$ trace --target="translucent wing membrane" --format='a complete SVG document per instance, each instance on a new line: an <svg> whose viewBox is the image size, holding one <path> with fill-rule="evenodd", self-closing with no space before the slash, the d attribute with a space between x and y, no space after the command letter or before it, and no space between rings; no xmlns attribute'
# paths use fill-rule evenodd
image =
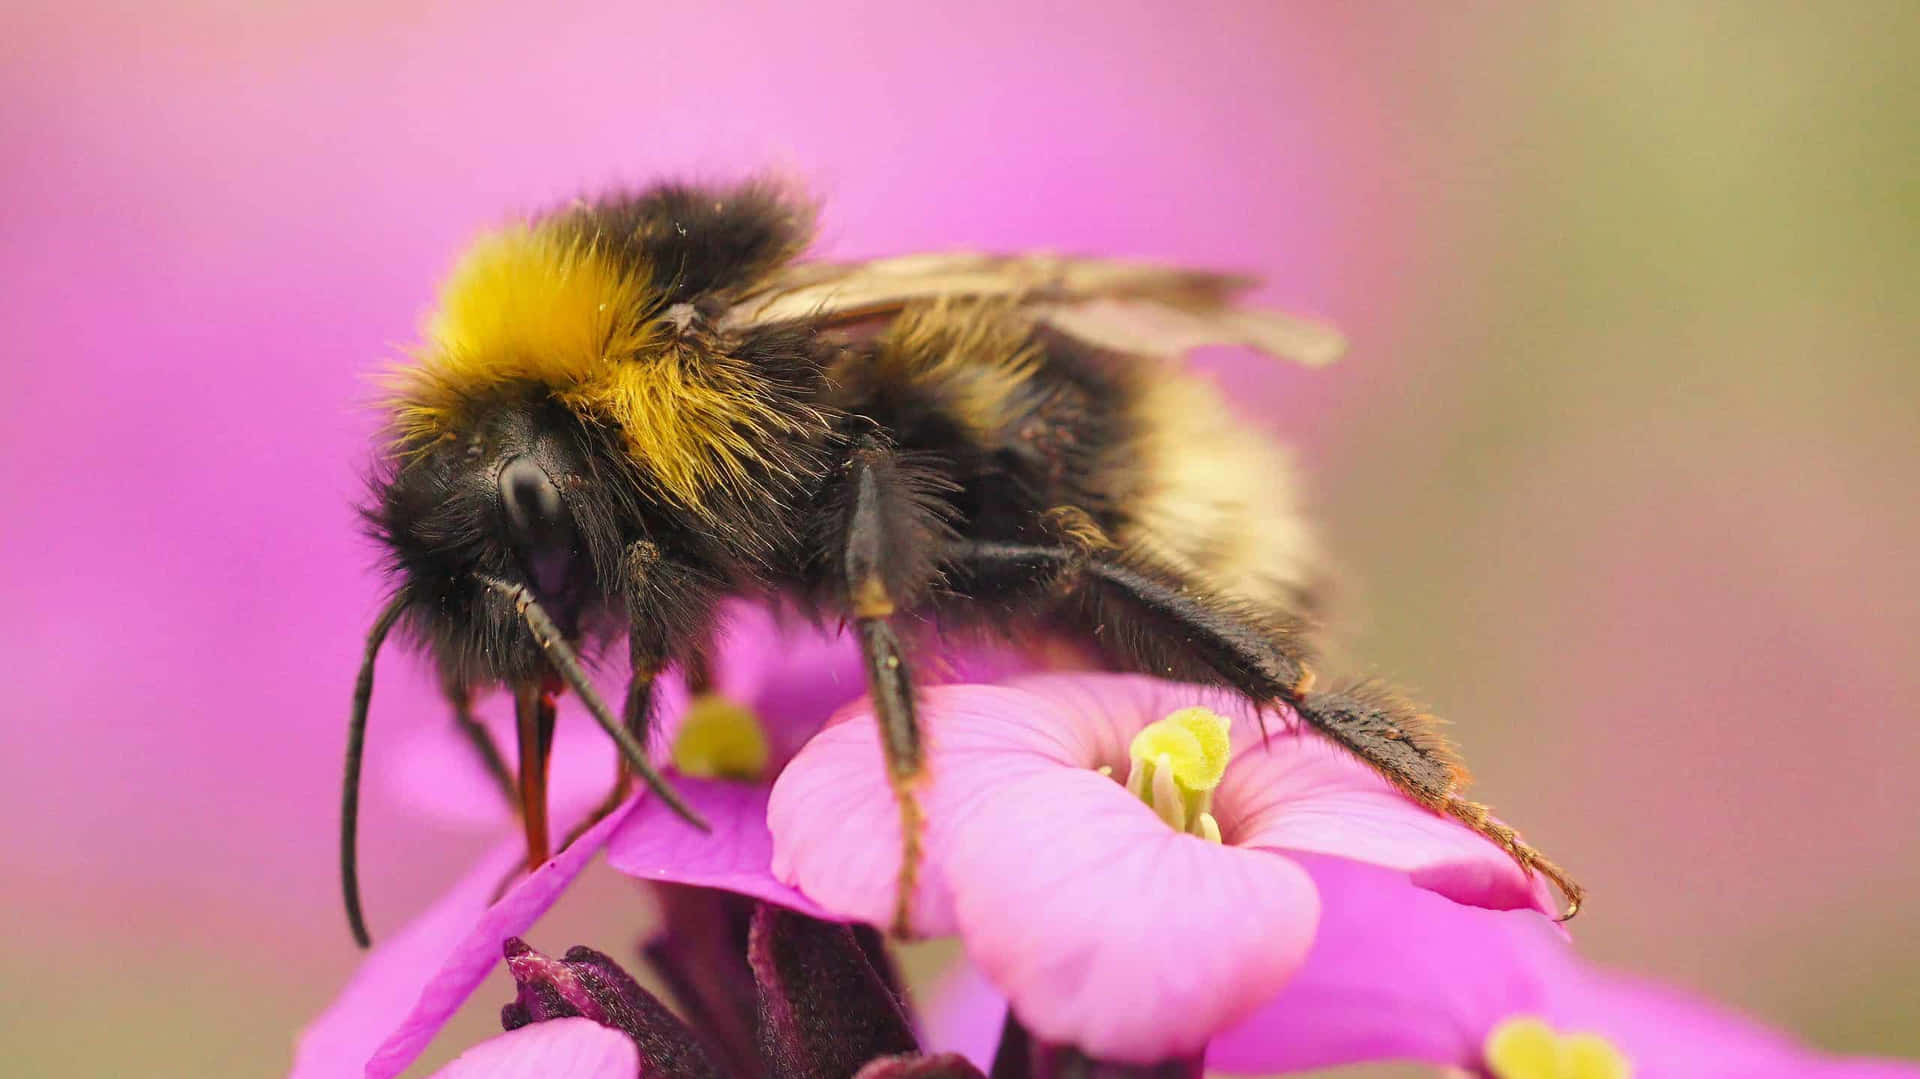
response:
<svg viewBox="0 0 1920 1079"><path fill-rule="evenodd" d="M854 263L803 263L780 270L746 293L720 322L723 330L740 330L795 321L830 327L889 317L911 303L952 298L1007 298L1021 303L1037 322L1096 347L1142 355L1173 356L1204 345L1238 345L1311 366L1331 362L1345 349L1344 338L1330 326L1305 318L1236 306L1235 299L1255 282L1246 277L1170 267L1144 262L1036 254L1008 256L957 253L913 255Z"/></svg>

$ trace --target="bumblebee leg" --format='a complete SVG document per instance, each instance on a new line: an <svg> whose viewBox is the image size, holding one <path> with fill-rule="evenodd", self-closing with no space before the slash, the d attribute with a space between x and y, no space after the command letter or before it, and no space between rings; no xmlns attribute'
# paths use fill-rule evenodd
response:
<svg viewBox="0 0 1920 1079"><path fill-rule="evenodd" d="M889 780L899 808L902 844L891 932L904 937L910 932L912 899L922 858L925 821L918 794L925 781L925 762L911 674L891 618L933 571L927 548L945 541L944 522L926 493L937 489L931 476L917 474L888 447L869 441L855 448L847 467L848 497L842 505L844 538L840 552L847 603L862 650L869 690L879 725Z"/></svg>
<svg viewBox="0 0 1920 1079"><path fill-rule="evenodd" d="M657 619L650 616L647 606L648 584L659 561L658 549L642 540L628 546L624 561L624 585L629 621L628 637L631 674L622 712L622 724L640 746L646 746L651 732L654 683L666 665L666 636ZM625 757L617 757L614 784L598 805L570 831L560 849L564 850L587 831L625 803L632 794L635 775Z"/></svg>
<svg viewBox="0 0 1920 1079"><path fill-rule="evenodd" d="M531 872L547 861L550 855L547 810L548 765L556 714L553 690L536 683L515 687L516 724L519 746L519 794L527 846L527 870Z"/></svg>
<svg viewBox="0 0 1920 1079"><path fill-rule="evenodd" d="M1084 630L1112 643L1119 657L1144 673L1229 686L1257 701L1285 703L1302 720L1367 764L1410 798L1437 813L1452 816L1502 848L1528 873L1539 871L1566 895L1566 918L1578 911L1585 891L1556 864L1520 840L1512 829L1492 819L1488 808L1459 796L1469 777L1457 753L1438 730L1439 721L1382 688L1367 686L1314 694L1308 652L1295 627L1271 622L1183 582L1166 570L1069 547L969 542L952 545L950 557L958 586L978 600L1050 583L1067 594L1060 611Z"/></svg>
<svg viewBox="0 0 1920 1079"><path fill-rule="evenodd" d="M925 820L918 796L925 779L925 767L911 680L897 639L886 618L857 618L870 692L880 726L889 779L899 810L902 837L901 858L891 930L896 936L909 936L911 923L911 898L917 885L924 840Z"/></svg>
<svg viewBox="0 0 1920 1079"><path fill-rule="evenodd" d="M456 727L467 740L490 777L499 788L509 808L517 813L520 807L516 783L499 746L485 726L479 721L473 710L472 694L469 688L449 682L442 688L451 708Z"/></svg>
<svg viewBox="0 0 1920 1079"><path fill-rule="evenodd" d="M1310 651L1299 626L1268 618L1207 593L1157 566L1073 547L966 541L950 545L948 558L956 589L979 602L1052 590L1058 595L1057 612L1071 626L1095 638L1129 668L1166 678L1230 686L1257 700L1294 701L1311 686Z"/></svg>
<svg viewBox="0 0 1920 1079"><path fill-rule="evenodd" d="M1459 792L1469 781L1468 773L1453 747L1438 730L1440 721L1383 687L1367 684L1311 695L1290 703L1299 717L1369 765L1409 797L1437 813L1451 816L1502 848L1524 871L1541 873L1559 889L1567 901L1560 920L1572 918L1582 906L1585 890L1552 860L1522 841L1513 829L1492 818L1488 806L1464 799Z"/></svg>

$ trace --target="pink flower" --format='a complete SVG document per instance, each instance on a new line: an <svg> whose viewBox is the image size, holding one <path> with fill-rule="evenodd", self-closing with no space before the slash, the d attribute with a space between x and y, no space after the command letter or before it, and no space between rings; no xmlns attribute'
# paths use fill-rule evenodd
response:
<svg viewBox="0 0 1920 1079"><path fill-rule="evenodd" d="M632 1079L640 1073L640 1058L633 1042L623 1033L580 1016L528 1025L486 1041L470 1049L435 1074L434 1079Z"/></svg>
<svg viewBox="0 0 1920 1079"><path fill-rule="evenodd" d="M971 958L1009 998L1018 1019L1043 1042L1070 1045L1103 1059L1145 1063L1195 1054L1282 989L1299 970L1315 938L1322 902L1295 853L1339 855L1386 866L1453 900L1484 907L1550 909L1545 884L1528 879L1499 850L1460 826L1417 807L1343 752L1274 715L1265 745L1255 710L1235 694L1131 675L1054 675L1025 678L1006 687L952 686L928 691L922 711L929 747L927 858L914 899L914 929L923 936L958 931ZM798 754L776 783L769 811L776 875L839 915L885 925L894 900L899 838L872 717L860 706L841 714ZM1219 742L1193 716L1211 713Z"/></svg>
<svg viewBox="0 0 1920 1079"><path fill-rule="evenodd" d="M1320 854L1300 857L1319 890L1322 914L1318 934L1302 966L1282 990L1210 1043L1205 1060L1208 1072L1286 1074L1371 1062L1424 1062L1483 1079L1779 1079L1917 1079L1920 1065L1823 1056L1755 1023L1652 982L1596 968L1580 960L1559 928L1536 911L1479 909L1438 896L1390 870ZM1008 1004L973 969L963 967L955 973L927 1016L931 1036L978 1059L989 1059Z"/></svg>
<svg viewBox="0 0 1920 1079"><path fill-rule="evenodd" d="M1920 1078L1920 1066L1825 1057L1748 1020L1655 983L1585 965L1553 924L1532 912L1479 910L1445 901L1373 867L1322 857L1309 864L1323 900L1322 933L1294 981L1210 1047L1209 1066L1246 1073L1290 1072L1372 1060L1418 1060L1502 1079L1558 1079L1538 1062L1547 1049L1597 1060L1609 1055L1630 1071L1566 1071L1566 1079L1863 1079Z"/></svg>
<svg viewBox="0 0 1920 1079"><path fill-rule="evenodd" d="M962 1056L923 1053L898 986L850 928L758 904L750 910L740 963L748 973L744 1001L751 1018L735 1044L727 1044L731 1032L703 1027L697 1017L676 1015L606 954L577 946L558 959L539 953L515 938L502 947L518 992L501 1011L501 1022L512 1033L477 1047L446 1073L474 1079L580 1075L581 1079L612 1079L605 1062L611 1055L604 1039L587 1040L577 1024L597 1025L629 1046L621 1079L749 1079L767 1075L797 1079L984 1079ZM557 1037L527 1039L521 1032L559 1026Z"/></svg>
<svg viewBox="0 0 1920 1079"><path fill-rule="evenodd" d="M654 800L631 801L576 840L573 845L490 903L489 899L523 855L523 845L502 797L450 723L439 734L415 739L390 775L410 804L445 819L496 829L505 836L477 867L412 923L379 941L337 1000L300 1035L293 1073L297 1078L358 1074L380 1079L403 1072L499 961L501 940L527 933L600 851L616 870L644 880L719 889L822 917L831 914L770 874L771 838L766 827L767 783L673 775L675 786L712 828L700 833ZM695 756L723 771L740 747L729 740L728 719L749 719L763 774L770 776L835 708L859 696L865 687L858 655L848 637L780 626L763 608L732 604L713 669L716 695L740 707L708 709L722 729L720 741L704 736ZM613 774L614 754L598 731L562 720L550 789L556 825L577 820L598 802ZM658 744L673 750L690 720L690 701L676 678L662 682ZM928 670L990 675L1010 668L1010 657L984 653L948 659L929 655Z"/></svg>

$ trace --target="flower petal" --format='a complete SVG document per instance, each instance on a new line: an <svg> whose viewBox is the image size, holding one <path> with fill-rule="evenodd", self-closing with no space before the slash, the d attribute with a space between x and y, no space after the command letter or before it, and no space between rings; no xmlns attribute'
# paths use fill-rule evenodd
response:
<svg viewBox="0 0 1920 1079"><path fill-rule="evenodd" d="M1308 729L1274 730L1262 744L1253 733L1236 726L1236 753L1214 798L1214 812L1230 845L1324 854L1391 867L1410 874L1416 883L1462 903L1497 909L1528 909L1558 913L1545 879L1527 874L1497 846L1459 823L1416 804L1350 754Z"/></svg>
<svg viewBox="0 0 1920 1079"><path fill-rule="evenodd" d="M1085 768L1110 767L1123 778L1131 760L1128 751L1133 738L1148 725L1181 710L1197 706L1210 709L1233 721L1235 751L1259 736L1259 717L1244 696L1223 689L1172 682L1143 675L1057 673L1033 675L1012 680L1009 686L1044 698L1049 704L1032 718L1068 747L1058 760Z"/></svg>
<svg viewBox="0 0 1920 1079"><path fill-rule="evenodd" d="M639 1055L633 1043L625 1034L582 1018L568 1018L533 1024L478 1044L435 1073L433 1079L632 1079L639 1074Z"/></svg>
<svg viewBox="0 0 1920 1079"><path fill-rule="evenodd" d="M1174 832L1114 781L1081 769L1053 769L1002 786L946 830L946 864L957 920L969 955L1005 994L1024 1025L1041 1041L1077 1046L1093 1057L1145 1064L1199 1052L1214 1034L1241 1019L1285 984L1309 951L1320 907L1311 879L1294 861L1265 851L1236 849Z"/></svg>
<svg viewBox="0 0 1920 1079"><path fill-rule="evenodd" d="M1336 858L1302 857L1319 889L1323 909L1317 938L1295 978L1209 1047L1208 1068L1244 1074L1273 1074L1367 1061L1415 1060L1462 1068L1477 1066L1484 1035L1500 1020L1519 1014L1538 1014L1552 979L1564 976L1569 954L1564 938L1547 917L1530 911L1498 911L1463 905L1419 887L1397 871Z"/></svg>
<svg viewBox="0 0 1920 1079"><path fill-rule="evenodd" d="M940 981L934 985L921 1011L922 1042L928 1052L957 1052L984 1069L990 1067L1004 1027L1008 1009L1006 998L986 979L977 966L962 956L948 966Z"/></svg>
<svg viewBox="0 0 1920 1079"><path fill-rule="evenodd" d="M1532 911L1482 909L1453 902L1411 883L1396 871L1335 858L1302 857L1320 891L1324 907L1319 936L1296 978L1245 1020L1213 1041L1208 1054L1208 1069L1241 1074L1275 1074L1375 1061L1418 1061L1479 1072L1488 1034L1505 1021L1532 1016L1561 1035L1601 1035L1630 1060L1635 1079L1891 1079L1920 1077L1920 1066L1827 1057L1804 1050L1779 1033L1668 988L1584 965L1549 919Z"/></svg>
<svg viewBox="0 0 1920 1079"><path fill-rule="evenodd" d="M375 778L410 808L432 818L470 828L498 831L515 820L514 810L486 770L470 741L449 715L435 722L415 725L402 736L400 745L375 763ZM617 753L611 741L576 704L563 703L549 763L548 800L550 819L577 819L602 802L614 779ZM655 685L656 747L660 746L659 731L676 727L689 699L684 682L676 672L667 673ZM475 709L480 722L490 731L510 771L516 766L511 708L489 707L496 702L482 697ZM626 678L623 666L609 673L608 682Z"/></svg>
<svg viewBox="0 0 1920 1079"><path fill-rule="evenodd" d="M411 810L439 821L496 834L514 824L515 811L468 741L449 720L408 731L393 752L383 755L381 782ZM602 800L615 774L616 751L610 739L582 716L579 723L561 723L556 730L549 764L549 814L552 819L579 818ZM489 724L511 770L515 767L513 739L498 719Z"/></svg>
<svg viewBox="0 0 1920 1079"><path fill-rule="evenodd" d="M525 933L604 846L629 809L622 809L595 825L559 855L517 883L489 907L488 899L524 853L519 840L505 842L414 922L373 949L340 997L300 1035L292 1075L298 1079L326 1079L363 1072L368 1079L388 1079L404 1070L499 961L502 940Z"/></svg>
<svg viewBox="0 0 1920 1079"><path fill-rule="evenodd" d="M839 709L866 693L865 673L856 641L843 631L828 631L803 622L780 623L766 607L738 604L729 606L726 625L714 663L714 687L729 698L752 708L766 731L776 767L787 760Z"/></svg>
<svg viewBox="0 0 1920 1079"><path fill-rule="evenodd" d="M887 774L871 704L863 701L840 712L795 757L774 783L767 819L774 837L774 874L840 916L886 927L891 922L900 862L900 814ZM1092 758L1077 726L1059 721L1048 697L991 685L936 686L921 692L920 713L929 778L920 795L928 822L928 856L922 864L912 906L914 932L923 937L954 932L950 894L937 856L938 832L950 821L964 817L967 805L1010 778L1038 770L1060 770L1060 763Z"/></svg>
<svg viewBox="0 0 1920 1079"><path fill-rule="evenodd" d="M1410 873L1422 885L1464 902L1501 909L1528 907L1558 913L1546 881L1528 876L1489 840L1410 801L1365 764L1316 733L1303 728L1284 707L1265 715L1240 694L1216 688L1175 683L1142 676L1051 674L1016 679L1011 685L1046 697L1054 704L1047 721L1080 730L1078 749L1068 756L1091 768L1105 763L1125 775L1127 741L1144 726L1187 707L1203 706L1232 720L1233 759L1214 798L1215 812L1230 845L1324 853L1391 866Z"/></svg>
<svg viewBox="0 0 1920 1079"><path fill-rule="evenodd" d="M676 815L659 799L642 797L608 841L608 862L615 870L640 879L716 888L759 899L829 920L835 916L805 895L775 877L772 868L773 841L768 829L768 787L724 780L698 780L670 774L669 781L693 809L704 817L712 831L702 832Z"/></svg>
<svg viewBox="0 0 1920 1079"><path fill-rule="evenodd" d="M1580 966L1547 984L1548 1003L1542 1011L1562 1033L1590 1033L1602 1036L1629 1057L1636 1079L1920 1079L1920 1064L1834 1057L1808 1050L1785 1035L1728 1010L1651 981L1593 967Z"/></svg>

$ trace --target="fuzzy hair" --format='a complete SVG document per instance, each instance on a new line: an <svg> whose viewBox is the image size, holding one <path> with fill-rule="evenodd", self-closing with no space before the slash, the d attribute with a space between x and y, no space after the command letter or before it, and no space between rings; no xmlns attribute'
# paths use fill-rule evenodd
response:
<svg viewBox="0 0 1920 1079"><path fill-rule="evenodd" d="M643 257L663 209L649 214L622 208L643 232L630 236L629 221L596 233L581 226L580 210L535 226L516 225L488 235L475 244L449 277L412 364L392 373L390 403L399 454L405 456L468 429L480 412L503 397L535 388L587 420L620 431L627 452L670 503L702 515L718 514L723 506L787 493L776 490L802 462L770 459L771 448L813 440L826 428L823 416L795 404L775 374L669 322L662 314L689 283L723 280L713 265L654 267ZM735 239L742 273L752 273L762 260L790 255L790 241Z"/></svg>

